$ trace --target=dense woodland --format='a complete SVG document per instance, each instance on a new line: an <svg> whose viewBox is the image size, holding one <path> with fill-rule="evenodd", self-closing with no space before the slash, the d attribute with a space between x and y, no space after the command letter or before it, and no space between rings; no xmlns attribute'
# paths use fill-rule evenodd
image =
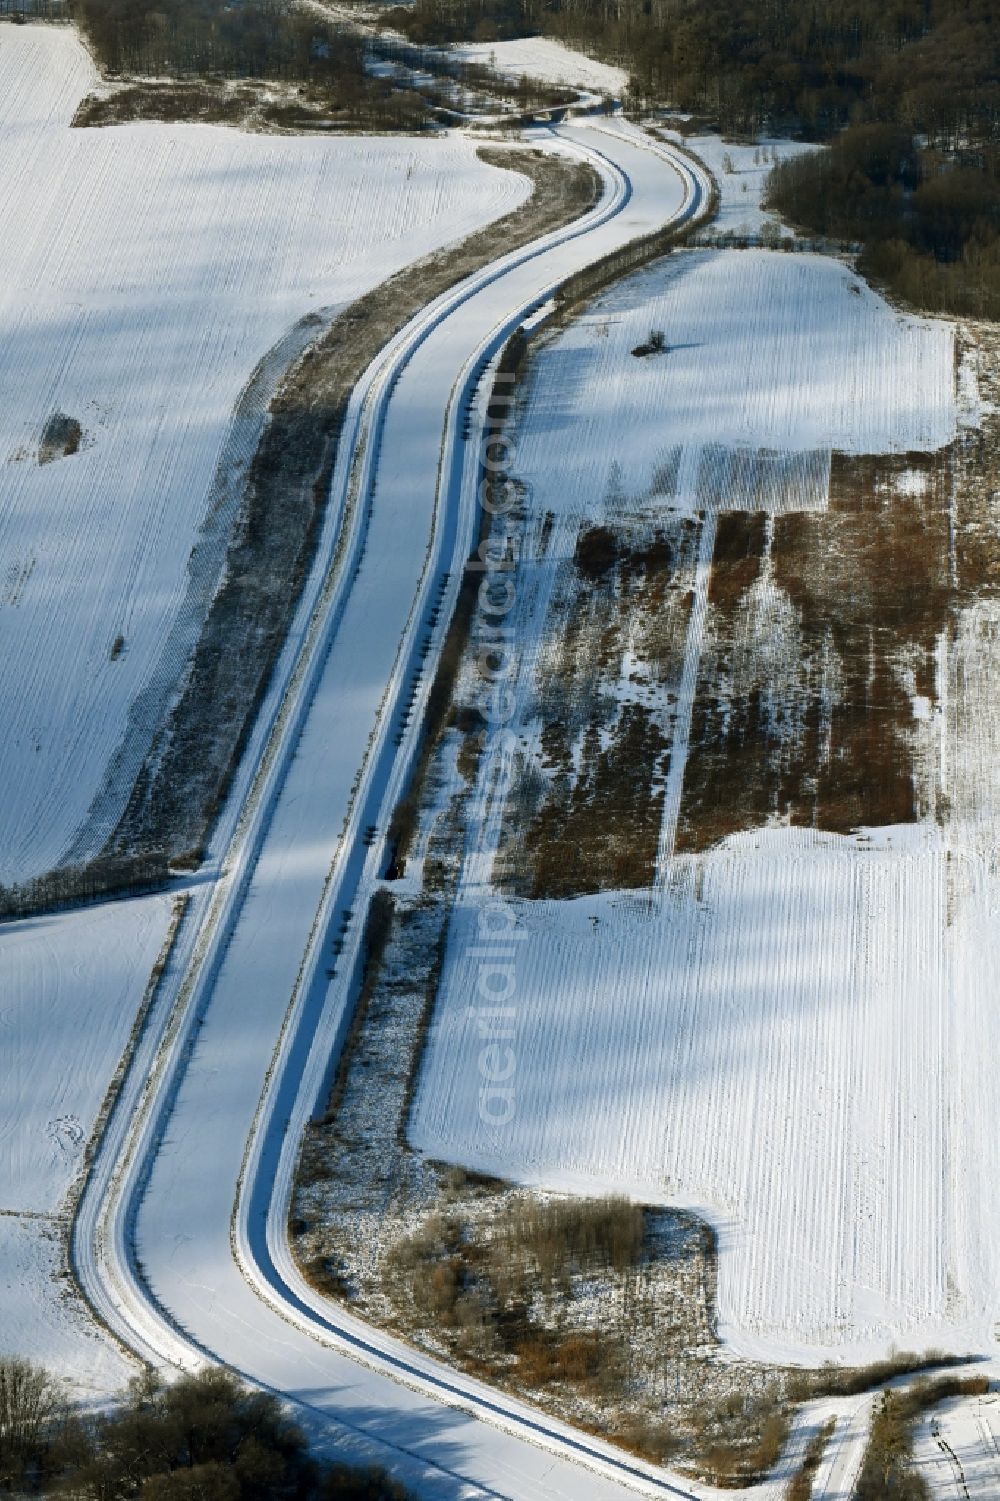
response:
<svg viewBox="0 0 1000 1501"><path fill-rule="evenodd" d="M154 7L142 0L73 0L73 12L105 70L112 74L182 77L210 75L295 81L337 86L345 76L355 76L361 72L362 50L360 40L336 30L322 18L285 0L250 0L234 6L222 0L159 0Z"/></svg>
<svg viewBox="0 0 1000 1501"><path fill-rule="evenodd" d="M320 1465L310 1458L302 1432L289 1420L276 1397L246 1388L226 1369L211 1369L168 1386L152 1373L137 1379L114 1409L94 1415L72 1405L60 1385L41 1368L18 1358L0 1358L0 1494L57 1496L75 1501L314 1501L406 1501L406 1493L381 1472Z"/></svg>
<svg viewBox="0 0 1000 1501"><path fill-rule="evenodd" d="M427 103L414 92L368 74L361 37L292 0L160 0L152 7L140 0L70 0L72 11L105 75L131 85L105 100L87 101L78 123L101 124L136 118L218 120L260 128L309 129L320 123L353 128L403 130L425 127L428 118ZM266 87L275 84L284 86L278 96L268 99ZM241 86L234 91L225 85L235 79Z"/></svg>
<svg viewBox="0 0 1000 1501"><path fill-rule="evenodd" d="M415 6L392 11L392 22L420 40L494 39L543 32L627 65L640 98L711 116L725 130L794 129L820 140L851 122L897 123L933 134L940 143L952 144L957 136L991 134L996 128L1000 96L997 70L999 5L994 0L735 0L416 0Z"/></svg>
<svg viewBox="0 0 1000 1501"><path fill-rule="evenodd" d="M930 310L977 317L1000 318L1000 173L994 147L985 144L974 152L943 152L917 147L911 133L898 127L859 126L848 128L835 139L829 152L782 164L771 177L770 202L788 220L810 230L862 245L860 269L874 281L884 283L903 300Z"/></svg>
<svg viewBox="0 0 1000 1501"><path fill-rule="evenodd" d="M742 137L770 131L833 144L833 150L781 168L773 187L773 205L802 229L864 244L863 270L909 301L934 310L1000 318L1000 0L613 0L418 0L413 9L392 11L393 22L419 41L487 40L543 31L629 68L634 103L670 106Z"/></svg>

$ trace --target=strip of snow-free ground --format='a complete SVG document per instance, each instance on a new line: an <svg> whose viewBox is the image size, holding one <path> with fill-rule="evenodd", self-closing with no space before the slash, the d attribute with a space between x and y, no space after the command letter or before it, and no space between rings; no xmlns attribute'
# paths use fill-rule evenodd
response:
<svg viewBox="0 0 1000 1501"><path fill-rule="evenodd" d="M195 640L218 577L239 498L239 478L252 455L279 368L271 371L248 410L233 414L258 363L305 314L329 315L403 266L514 208L528 196L527 179L485 166L464 139L268 137L213 126L142 124L71 131L72 114L96 75L73 29L0 25L0 459L0 725L4 794L0 818L0 884L23 880L53 867L72 847L74 861L95 852L115 820ZM55 412L75 418L84 430L79 453L41 466L38 461L42 430ZM119 805L108 799L87 839L72 844L126 734L130 746L115 775ZM212 546L199 554L197 578L187 568L203 524ZM213 474L224 450L229 472L213 489Z"/></svg>

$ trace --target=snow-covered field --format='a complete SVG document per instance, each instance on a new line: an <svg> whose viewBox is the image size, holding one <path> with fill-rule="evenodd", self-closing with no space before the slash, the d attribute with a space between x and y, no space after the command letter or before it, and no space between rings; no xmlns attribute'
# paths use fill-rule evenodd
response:
<svg viewBox="0 0 1000 1501"><path fill-rule="evenodd" d="M660 898L608 894L562 903L517 903L518 939L510 962L514 1107L510 1121L492 1125L480 1115L482 1016L470 1005L484 961L476 943L480 901L470 900L455 918L442 1006L418 1103L413 1139L428 1154L543 1184L587 1191L625 1190L645 1202L677 1202L706 1210L723 1233L718 1304L721 1330L738 1349L768 1358L814 1345L872 1354L890 1341L980 1347L992 1338L999 1259L989 1243L1000 1205L981 1177L991 1157L992 1117L968 1092L978 1066L971 1036L979 1026L981 1051L996 1056L990 997L1000 946L983 925L974 933L959 904L963 888L981 888L989 873L977 859L959 862L932 830L897 829L849 838L780 829L736 838L705 858L677 859Z"/></svg>
<svg viewBox="0 0 1000 1501"><path fill-rule="evenodd" d="M167 937L172 903L166 897L151 897L5 925L0 936L0 1031L3 1041L3 1088L0 1092L0 1351L44 1360L83 1390L98 1393L116 1390L128 1376L124 1361L98 1333L63 1276L65 1227L58 1215L80 1170L85 1149L107 1090L126 1046L155 963Z"/></svg>
<svg viewBox="0 0 1000 1501"><path fill-rule="evenodd" d="M619 98L628 83L628 74L624 69L600 62L551 38L533 37L486 43L461 44L452 49L453 53L468 62L490 67L500 73L519 77L526 76L544 83L573 87L598 94Z"/></svg>
<svg viewBox="0 0 1000 1501"><path fill-rule="evenodd" d="M48 1220L0 1216L0 1354L17 1355L42 1363L63 1380L84 1400L100 1401L121 1392L136 1370L94 1324L88 1311L65 1277L65 1228Z"/></svg>
<svg viewBox="0 0 1000 1501"><path fill-rule="evenodd" d="M953 330L945 323L900 316L842 264L821 256L735 250L680 252L606 293L549 345L532 384L529 408L518 437L517 472L531 487L537 511L596 517L605 502L613 508L772 509L824 503L831 450L871 453L937 449L953 437L956 424ZM795 456L806 494L774 481L775 454ZM664 332L669 352L637 359L630 354L653 330Z"/></svg>
<svg viewBox="0 0 1000 1501"><path fill-rule="evenodd" d="M914 1461L935 1501L953 1498L957 1501L992 1501L1000 1492L1000 1399L995 1392L982 1397L951 1400L936 1408L918 1423L914 1453Z"/></svg>
<svg viewBox="0 0 1000 1501"><path fill-rule="evenodd" d="M483 989L482 911L492 889L464 884L413 1121L413 1143L432 1154L548 1186L616 1190L701 1208L721 1229L719 1322L735 1347L767 1357L881 1351L890 1340L989 1348L998 1316L1000 1193L992 1172L993 1064L1000 1039L992 982L1000 962L1000 894L993 843L1000 628L988 609L966 611L942 649L938 704L950 824L836 836L777 827L735 837L705 856L672 857L656 891L514 905L517 928L491 950L501 985ZM0 381L11 396L0 418L0 608L5 800L0 820L0 881L26 877L54 863L71 845L138 703L150 729L194 638L212 577L187 578L187 558L211 507L219 561L236 490L212 482L222 452L247 462L276 367L248 389L255 367L304 314L337 308L415 257L510 209L526 194L524 181L480 166L467 143L266 140L198 126L68 131L92 69L69 31L0 29L0 256ZM946 326L898 316L838 264L813 257L693 252L631 281L549 345L532 392L517 461L535 513L594 519L612 512L824 505L831 454L937 449L956 434L953 334ZM231 1207L264 1078L377 714L413 589L437 470L441 407L468 347L555 275L529 266L515 287L482 297L481 326L458 319L424 344L404 376L389 425L371 548L253 876L152 1167L137 1239L152 1286L192 1336L376 1441L425 1446L437 1412L401 1387L399 1421L386 1425L383 1382L271 1313L231 1263ZM0 1021L8 1064L0 1113L0 1319L4 1348L43 1357L84 1387L107 1391L126 1373L62 1284L59 1214L169 927L169 901L155 897L6 927L0 939ZM454 1475L494 1476L510 1460L506 1437L458 1413L437 1457L454 1444ZM55 411L80 419L81 452L41 467L40 432ZM504 1483L521 1495L551 1481L550 1457L528 1444ZM776 453L799 459L800 489L766 490ZM501 1064L509 1115L484 1107L483 1080ZM508 1007L499 1045L471 998ZM669 355L631 358L652 326L665 329Z"/></svg>
<svg viewBox="0 0 1000 1501"><path fill-rule="evenodd" d="M934 702L921 701L945 822L834 835L777 826L735 836L701 856L667 854L657 890L510 904L517 926L507 941L503 916L491 916L497 972L489 977L480 912L497 895L489 879L505 802L489 777L534 744L540 729L539 666L560 623L549 615L545 570L568 566L577 525L684 510L776 508L755 477L778 455L825 457L779 498L783 508L824 507L831 450L857 454L939 449L973 416L956 402L954 338L949 325L901 317L834 260L758 251L692 251L630 279L549 343L538 355L515 436L515 472L527 485L524 586L518 604L511 737L479 774L467 866L411 1126L411 1143L430 1155L544 1186L631 1194L699 1209L720 1228L719 1327L735 1349L767 1359L869 1356L897 1344L992 1351L1000 1308L1000 1192L994 1183L995 1063L1000 1037L993 982L1000 960L996 842L999 646L995 604L966 607L940 641ZM660 327L671 350L636 360L628 351ZM701 625L694 605L685 654L697 667ZM644 670L626 651L622 685ZM501 1072L502 1089L484 1097L484 1077ZM672 711L679 727L692 710L683 702ZM765 621L759 659L773 647ZM510 1012L490 1020L490 1002Z"/></svg>
<svg viewBox="0 0 1000 1501"><path fill-rule="evenodd" d="M719 211L704 235L757 235L766 224L780 224L776 216L764 210L761 205L770 171L778 162L819 149L814 146L779 138L766 138L752 145L728 141L716 134L683 136L678 131L663 131L665 137L682 145L703 160L713 173L719 190Z"/></svg>
<svg viewBox="0 0 1000 1501"><path fill-rule="evenodd" d="M95 80L90 60L71 29L0 25L0 387L6 395L0 411L0 721L5 795L0 816L0 884L51 869L71 849L78 860L100 843L100 828L74 847L74 839L128 730L133 738L116 774L122 801L193 642L218 578L241 470L252 453L281 359L247 390L256 366L301 318L348 303L402 266L514 208L528 194L527 180L480 164L470 142L358 138L331 140L254 136L216 127L143 125L70 131L73 110ZM42 466L37 461L42 429L57 411L78 420L84 432L79 453ZM193 547L205 522L196 571L187 571ZM105 828L121 809L102 801Z"/></svg>
<svg viewBox="0 0 1000 1501"><path fill-rule="evenodd" d="M3 1038L3 1087L0 1098L0 1210L48 1213L58 1209L79 1167L81 1156L106 1090L123 1051L151 971L165 939L171 906L167 897L149 897L7 924L0 932L0 1022Z"/></svg>

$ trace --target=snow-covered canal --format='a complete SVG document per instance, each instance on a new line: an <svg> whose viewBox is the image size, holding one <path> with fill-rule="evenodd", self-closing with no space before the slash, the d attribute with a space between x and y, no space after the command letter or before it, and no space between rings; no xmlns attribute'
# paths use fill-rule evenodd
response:
<svg viewBox="0 0 1000 1501"><path fill-rule="evenodd" d="M687 160L623 125L563 126L546 143L553 149L589 155L606 179L605 199L585 219L490 268L431 307L371 367L347 419L361 463L337 469L331 513L342 518L344 543L335 587L311 596L318 609L302 620L286 653L289 690L267 759L261 729L249 752L265 769L248 798L248 776L237 780L244 815L219 824L229 846L211 852L225 870L215 887L196 888L162 1003L97 1159L77 1228L75 1256L85 1287L116 1331L137 1350L179 1363L208 1355L296 1399L309 1429L347 1452L386 1465L422 1495L602 1498L628 1493L693 1494L637 1462L451 1373L314 1300L291 1266L284 1237L285 1195L299 1122L313 1106L347 996L349 963L342 961L332 982L330 941L350 910L345 954L350 955L380 852L365 848L365 827L383 820L397 790L400 754L413 744L413 720L397 745L429 614L443 589L454 588L474 522L475 445L462 442L463 407L475 390L483 363L525 312L541 303L562 278L630 240L703 208L709 185Z"/></svg>

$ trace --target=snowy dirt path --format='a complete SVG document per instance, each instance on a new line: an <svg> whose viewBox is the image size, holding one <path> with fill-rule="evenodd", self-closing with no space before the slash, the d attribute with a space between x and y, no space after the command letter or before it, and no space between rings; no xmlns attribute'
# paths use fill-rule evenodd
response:
<svg viewBox="0 0 1000 1501"><path fill-rule="evenodd" d="M683 668L671 742L669 765L664 792L663 810L656 862L657 887L662 887L667 880L675 845L701 658L717 529L717 516L710 513L701 518L693 597L683 663Z"/></svg>

